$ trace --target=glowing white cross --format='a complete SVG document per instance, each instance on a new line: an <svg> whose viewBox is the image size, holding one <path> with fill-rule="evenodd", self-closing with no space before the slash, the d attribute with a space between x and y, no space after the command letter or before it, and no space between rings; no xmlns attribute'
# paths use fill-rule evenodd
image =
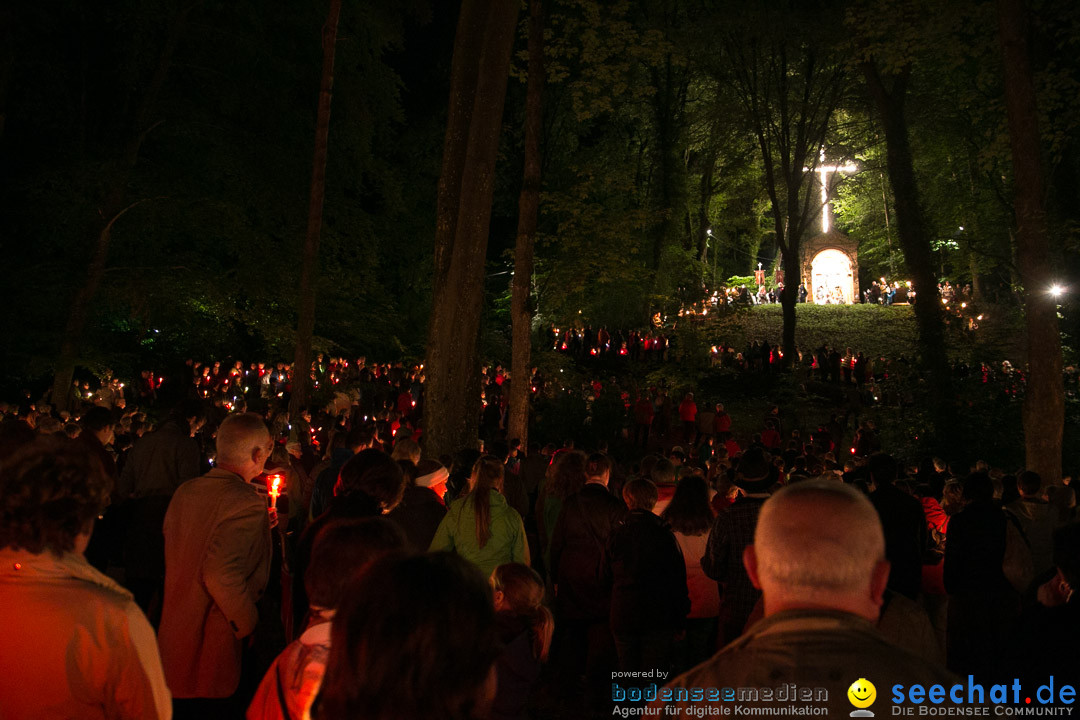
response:
<svg viewBox="0 0 1080 720"><path fill-rule="evenodd" d="M830 227L831 209L828 199L829 189L829 179L825 176L829 173L841 172L850 173L857 171L857 166L852 163L843 166L831 165L825 165L825 154L824 147L822 147L819 156L819 164L813 171L819 174L822 209L822 234L827 233Z"/></svg>

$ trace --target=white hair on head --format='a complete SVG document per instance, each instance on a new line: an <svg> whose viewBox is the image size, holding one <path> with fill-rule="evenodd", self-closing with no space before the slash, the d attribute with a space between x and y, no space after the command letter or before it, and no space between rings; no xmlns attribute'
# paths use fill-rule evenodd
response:
<svg viewBox="0 0 1080 720"><path fill-rule="evenodd" d="M260 416L254 413L235 413L226 417L218 428L216 434L216 450L219 466L222 461L241 462L248 460L252 451L269 440L269 432L265 423Z"/></svg>
<svg viewBox="0 0 1080 720"><path fill-rule="evenodd" d="M788 592L797 592L809 595L854 590L869 585L876 564L885 558L883 532L877 512L866 496L855 489L834 480L810 480L789 485L773 495L762 508L755 533L755 551L759 577L782 587Z"/></svg>

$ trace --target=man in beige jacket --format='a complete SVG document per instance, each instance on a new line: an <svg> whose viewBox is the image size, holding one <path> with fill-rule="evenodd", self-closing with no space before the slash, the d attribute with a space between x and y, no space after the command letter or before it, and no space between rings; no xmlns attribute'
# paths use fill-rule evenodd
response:
<svg viewBox="0 0 1080 720"><path fill-rule="evenodd" d="M174 697L182 700L176 706L178 717L186 705L202 718L229 713L241 678L242 640L254 631L258 618L256 602L268 582L271 558L271 512L249 481L259 475L273 447L268 431L259 416L247 413L228 416L217 431L217 467L205 475L182 484L173 496L164 521L166 572L164 602L158 638L167 681ZM183 699L197 698L222 702L184 703Z"/></svg>

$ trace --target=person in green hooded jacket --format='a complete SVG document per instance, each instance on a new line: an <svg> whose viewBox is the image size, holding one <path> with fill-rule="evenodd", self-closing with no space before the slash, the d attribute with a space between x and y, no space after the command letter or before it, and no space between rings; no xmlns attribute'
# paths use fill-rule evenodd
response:
<svg viewBox="0 0 1080 720"><path fill-rule="evenodd" d="M438 528L430 546L430 551L451 551L478 566L487 577L500 565L513 562L529 565L530 555L522 519L519 513L510 507L502 493L504 474L503 463L493 455L483 455L474 465L469 481L469 493L452 502Z"/></svg>

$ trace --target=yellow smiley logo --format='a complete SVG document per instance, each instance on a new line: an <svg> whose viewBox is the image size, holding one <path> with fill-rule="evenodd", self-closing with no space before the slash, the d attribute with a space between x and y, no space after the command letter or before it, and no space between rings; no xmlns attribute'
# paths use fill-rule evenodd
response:
<svg viewBox="0 0 1080 720"><path fill-rule="evenodd" d="M848 688L847 695L849 700L854 707L862 709L867 708L873 704L876 698L876 688L872 683L864 678L861 678L856 681Z"/></svg>

